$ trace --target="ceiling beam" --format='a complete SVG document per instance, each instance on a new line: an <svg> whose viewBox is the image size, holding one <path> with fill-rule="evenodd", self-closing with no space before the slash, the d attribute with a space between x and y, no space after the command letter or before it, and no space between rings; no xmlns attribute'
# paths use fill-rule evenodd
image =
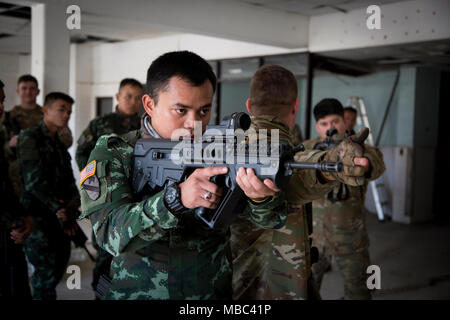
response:
<svg viewBox="0 0 450 320"><path fill-rule="evenodd" d="M193 33L235 40L252 42L266 45L290 48L298 48L308 46L308 34L309 18L299 14L284 12L253 5L248 3L232 1L196 0L135 0L131 1L111 0L79 0L75 2L81 7L81 26L83 31L83 15L97 17L105 19L111 19L118 23L133 22L141 24L143 29L147 28L175 32ZM69 0L62 0L20 1L10 0L9 3L38 3L71 5L75 1Z"/></svg>

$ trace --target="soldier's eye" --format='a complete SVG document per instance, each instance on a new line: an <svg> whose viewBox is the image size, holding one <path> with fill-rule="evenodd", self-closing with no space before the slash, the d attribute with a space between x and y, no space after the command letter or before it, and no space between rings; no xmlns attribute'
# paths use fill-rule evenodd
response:
<svg viewBox="0 0 450 320"><path fill-rule="evenodd" d="M186 112L186 110L184 109L175 109L175 112L181 115L185 114Z"/></svg>

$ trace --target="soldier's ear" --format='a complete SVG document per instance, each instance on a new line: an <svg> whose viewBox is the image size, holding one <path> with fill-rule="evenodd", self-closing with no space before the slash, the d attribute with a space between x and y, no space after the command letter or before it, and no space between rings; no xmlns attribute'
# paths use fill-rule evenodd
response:
<svg viewBox="0 0 450 320"><path fill-rule="evenodd" d="M299 98L297 97L293 106L292 113L296 115L297 115L298 110L299 106Z"/></svg>
<svg viewBox="0 0 450 320"><path fill-rule="evenodd" d="M116 93L115 97L117 102L118 100L119 102L120 93L119 91L118 93Z"/></svg>
<svg viewBox="0 0 450 320"><path fill-rule="evenodd" d="M142 97L142 103L145 110L147 114L151 117L153 116L155 107L156 107L154 99L148 94L144 94Z"/></svg>
<svg viewBox="0 0 450 320"><path fill-rule="evenodd" d="M251 109L251 100L249 97L246 101L246 107L249 113L252 114Z"/></svg>

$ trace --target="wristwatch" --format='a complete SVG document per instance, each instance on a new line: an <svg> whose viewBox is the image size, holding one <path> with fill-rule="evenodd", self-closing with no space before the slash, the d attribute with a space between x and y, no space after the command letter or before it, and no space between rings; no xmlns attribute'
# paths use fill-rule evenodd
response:
<svg viewBox="0 0 450 320"><path fill-rule="evenodd" d="M176 214L182 214L185 210L186 212L187 208L183 206L182 202L181 201L181 192L179 187L177 183L166 184L164 191L164 202L167 208L171 213Z"/></svg>

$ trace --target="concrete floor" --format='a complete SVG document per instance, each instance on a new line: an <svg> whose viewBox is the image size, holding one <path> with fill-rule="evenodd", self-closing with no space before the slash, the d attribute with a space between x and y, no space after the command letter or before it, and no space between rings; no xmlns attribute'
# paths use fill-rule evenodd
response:
<svg viewBox="0 0 450 320"><path fill-rule="evenodd" d="M417 299L433 300L438 299L450 299L450 223L437 225L432 223L419 225L406 225L390 222L379 223L375 215L368 213L367 218L367 226L371 243L370 252L372 264L378 265L381 270L381 289L376 291L373 296L376 300ZM57 287L58 299L67 300L90 300L95 298L91 287L93 263L89 259L82 249L77 248L72 250L72 256L69 264L75 264L81 267L81 289L68 290L66 283L68 273ZM322 299L341 299L343 295L343 280L334 262L331 271L325 274L322 285L321 292ZM90 238L90 223L85 219L81 224L85 232ZM88 248L92 253L96 252L88 242Z"/></svg>

